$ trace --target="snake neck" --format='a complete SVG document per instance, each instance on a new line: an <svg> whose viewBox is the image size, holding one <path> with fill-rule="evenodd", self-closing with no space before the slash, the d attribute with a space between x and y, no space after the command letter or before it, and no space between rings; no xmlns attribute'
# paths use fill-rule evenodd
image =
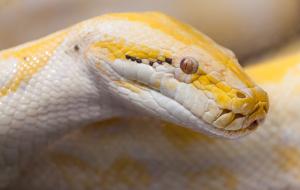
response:
<svg viewBox="0 0 300 190"><path fill-rule="evenodd" d="M0 170L5 172L0 172L0 181L4 185L17 176L21 168L38 153L42 151L44 147L51 144L60 137L67 133L93 122L124 115L122 106L109 91L103 81L103 77L94 74L88 64L85 64L83 57L72 54L77 52L76 46L69 46L70 44L60 41L60 46L54 52L45 51L39 52L33 55L26 55L19 57L21 51L28 46L15 48L9 52L1 52L0 57L0 148ZM45 65L38 65L45 60ZM51 57L47 58L47 54L51 54ZM8 87L10 91L4 91ZM14 54L14 52L19 52L19 54Z"/></svg>

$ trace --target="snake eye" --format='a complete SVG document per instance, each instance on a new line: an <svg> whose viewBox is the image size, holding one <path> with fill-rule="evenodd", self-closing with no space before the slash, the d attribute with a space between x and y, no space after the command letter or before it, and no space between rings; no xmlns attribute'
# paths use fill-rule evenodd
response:
<svg viewBox="0 0 300 190"><path fill-rule="evenodd" d="M187 58L183 58L180 63L180 67L184 73L189 74L193 74L197 72L199 64L198 65L198 61L193 58L189 57L185 57Z"/></svg>

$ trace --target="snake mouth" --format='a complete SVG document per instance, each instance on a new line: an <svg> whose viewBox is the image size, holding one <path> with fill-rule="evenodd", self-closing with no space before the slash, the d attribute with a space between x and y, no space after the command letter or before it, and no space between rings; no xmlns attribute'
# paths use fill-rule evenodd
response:
<svg viewBox="0 0 300 190"><path fill-rule="evenodd" d="M256 106L255 108L250 114L247 118L247 119L244 124L244 128L249 128L247 129L252 130L256 129L259 125L263 123L266 117L268 111L267 102L259 102Z"/></svg>
<svg viewBox="0 0 300 190"><path fill-rule="evenodd" d="M252 122L248 127L250 130L254 130L258 127L259 123L263 122L261 121L256 120Z"/></svg>
<svg viewBox="0 0 300 190"><path fill-rule="evenodd" d="M232 111L228 110L223 111L215 122L213 123L216 128L217 131L221 131L224 132L225 136L230 137L238 137L243 136L258 128L259 125L263 123L267 114L268 110L268 103L266 102L258 102L252 111L247 115L239 114L241 113L235 114L233 113L234 115L232 121L227 124L223 126L218 125L216 122L218 119L222 118L223 115L231 113L233 112Z"/></svg>
<svg viewBox="0 0 300 190"><path fill-rule="evenodd" d="M225 109L219 115L215 121L211 122L205 121L203 118L196 115L191 110L187 108L183 105L175 100L163 94L156 92L156 96L153 96L156 102L171 113L173 117L180 120L166 119L169 121L177 124L181 126L189 128L195 131L202 132L212 135L212 134L222 138L226 138L233 139L241 137L246 135L250 133L258 127L263 121L267 112L265 104L267 103L259 103L256 109L252 111L250 115L245 115L237 113L233 118L231 122L226 125L222 126L218 125L218 127L215 122L223 115L233 113L233 111ZM161 119L165 120L167 117Z"/></svg>
<svg viewBox="0 0 300 190"><path fill-rule="evenodd" d="M213 123L217 128L225 129L226 130L232 130L232 131L236 130L249 128L247 129L252 130L254 129L265 120L265 115L266 117L267 110L265 106L266 103L259 103L256 107L250 114L246 115L245 115L238 113L233 113L232 111L225 109L224 108L222 112L218 117ZM227 115L231 115L231 120L225 119L226 114ZM218 120L222 119L223 121L222 123Z"/></svg>

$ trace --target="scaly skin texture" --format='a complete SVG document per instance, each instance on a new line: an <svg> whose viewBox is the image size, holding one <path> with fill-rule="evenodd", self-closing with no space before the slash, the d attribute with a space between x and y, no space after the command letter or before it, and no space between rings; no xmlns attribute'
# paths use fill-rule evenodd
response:
<svg viewBox="0 0 300 190"><path fill-rule="evenodd" d="M296 190L300 188L300 142L299 137L300 133L299 126L300 121L299 104L299 87L300 52L267 61L261 64L246 69L247 73L266 89L270 96L271 107L266 122L255 132L245 137L232 141L214 138L174 125L156 120L146 118L112 119L87 126L78 131L69 134L49 147L29 165L22 172L22 176L15 180L11 189L95 189L116 189L120 190L134 189L138 190L147 189L180 189L196 190L200 189L209 190L215 189L230 190ZM276 73L272 72L278 68L282 68Z"/></svg>
<svg viewBox="0 0 300 190"><path fill-rule="evenodd" d="M0 186L14 185L16 178L26 179L29 160L49 154L39 154L49 148L72 135L74 131L94 122L116 117L139 116L146 116L171 122L183 126L177 128L184 131L184 127L197 131L196 140L199 132L226 138L235 138L243 136L254 130L264 119L269 108L267 94L250 79L239 65L233 54L196 30L169 17L158 13L128 13L106 15L86 21L37 41L0 52L0 154ZM153 177L160 177L152 174L156 165L169 159L152 160L153 167L134 157L146 155L132 147L134 154L118 152L112 145L111 152L100 158L107 159L106 165L111 163L111 168L103 169L88 164L80 158L70 157L65 151L45 156L56 164L68 167L74 164L81 169L97 173L94 177L104 176L99 187L95 181L85 181L73 188L99 188L108 189L112 186L118 189L127 186L135 188L163 188L157 179L153 181ZM190 170L184 165L179 172L171 172L170 175L186 173L191 184L198 183L198 176L208 176L221 173L227 186L234 187L237 181L230 171L220 166L208 167L206 173ZM40 183L38 177L33 181L37 188L51 188L51 180L46 176L49 181ZM67 169L60 188L72 184L73 177L68 177L71 170ZM158 133L156 143L168 151L177 151L163 141ZM159 129L170 139L174 138L169 125L163 124ZM114 186L115 177L110 176L121 175L117 178L126 183ZM130 175L141 177L136 187L136 181ZM147 130L152 130L146 124L150 122L145 119L144 124ZM203 137L205 142L211 142L209 137ZM127 175L133 166L134 174ZM79 177L90 176L80 172ZM111 145L103 144L103 148ZM203 180L209 185L209 180ZM117 161L114 155L118 155ZM55 180L55 174L51 179Z"/></svg>

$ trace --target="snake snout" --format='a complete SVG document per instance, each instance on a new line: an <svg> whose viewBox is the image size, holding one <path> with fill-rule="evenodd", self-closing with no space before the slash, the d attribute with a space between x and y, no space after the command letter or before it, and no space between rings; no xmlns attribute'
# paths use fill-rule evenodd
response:
<svg viewBox="0 0 300 190"><path fill-rule="evenodd" d="M256 104L255 105L249 114L244 124L243 128L252 129L254 129L265 120L269 107L268 97L266 92L260 88L259 87L255 87L252 91L253 93L253 97L256 101L255 100Z"/></svg>

